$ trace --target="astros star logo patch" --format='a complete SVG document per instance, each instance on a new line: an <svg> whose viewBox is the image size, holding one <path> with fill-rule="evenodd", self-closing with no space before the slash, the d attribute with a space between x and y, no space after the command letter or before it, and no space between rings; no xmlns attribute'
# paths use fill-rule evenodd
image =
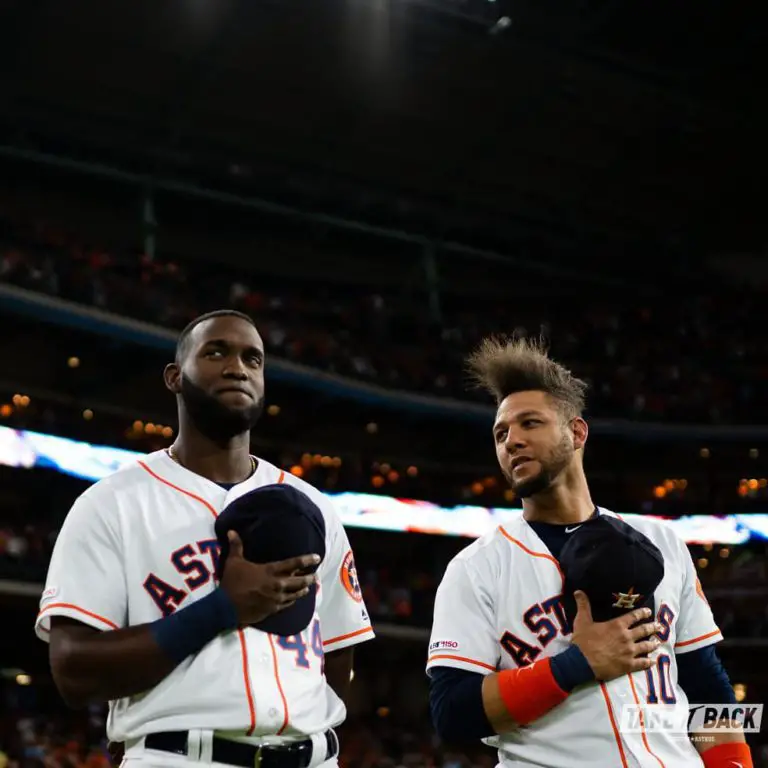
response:
<svg viewBox="0 0 768 768"><path fill-rule="evenodd" d="M625 593L620 592L618 593L612 593L616 601L611 607L631 609L634 608L638 600L644 597L640 594L634 592L634 587L632 587Z"/></svg>

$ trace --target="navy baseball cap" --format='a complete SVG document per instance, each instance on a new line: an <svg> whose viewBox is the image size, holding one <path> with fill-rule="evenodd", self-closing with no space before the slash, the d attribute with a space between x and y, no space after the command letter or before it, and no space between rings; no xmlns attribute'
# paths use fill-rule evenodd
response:
<svg viewBox="0 0 768 768"><path fill-rule="evenodd" d="M654 592L664 576L664 563L662 553L647 536L618 518L601 515L587 521L571 534L561 550L559 561L565 578L563 600L566 617L571 627L576 614L576 604L572 594L579 589L589 598L593 619L598 622L608 621L638 608L647 607L651 609L651 622L655 616Z"/></svg>
<svg viewBox="0 0 768 768"><path fill-rule="evenodd" d="M318 554L323 561L326 553L325 539L326 535L325 522L321 509L305 494L288 484L274 484L257 488L235 499L221 512L215 523L215 532L221 548L216 576L220 581L230 550L228 531L237 531L242 541L244 558L255 563L269 563L303 555ZM258 629L275 635L288 636L301 633L310 623L315 611L316 599L316 585L312 584L307 595L299 599L290 607L268 617L253 626ZM308 572L315 572L319 566L314 566Z"/></svg>

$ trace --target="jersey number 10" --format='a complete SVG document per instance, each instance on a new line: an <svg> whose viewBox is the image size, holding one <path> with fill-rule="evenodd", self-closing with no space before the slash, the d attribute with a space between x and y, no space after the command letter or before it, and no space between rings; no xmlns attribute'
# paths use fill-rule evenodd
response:
<svg viewBox="0 0 768 768"><path fill-rule="evenodd" d="M660 700L661 703L670 705L676 703L676 698L671 680L670 671L671 659L669 655L665 654L660 654L657 660L656 665L646 670L647 685L648 689L647 704L658 704ZM656 678L658 678L658 689L656 683Z"/></svg>

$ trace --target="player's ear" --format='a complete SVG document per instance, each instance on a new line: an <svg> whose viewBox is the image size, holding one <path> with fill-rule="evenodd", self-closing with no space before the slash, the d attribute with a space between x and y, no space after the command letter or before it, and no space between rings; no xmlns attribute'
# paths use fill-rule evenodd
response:
<svg viewBox="0 0 768 768"><path fill-rule="evenodd" d="M585 420L580 417L576 417L571 422L571 427L574 443L574 449L583 449L586 443L588 435L588 426Z"/></svg>
<svg viewBox="0 0 768 768"><path fill-rule="evenodd" d="M179 365L175 362L167 365L164 370L164 381L167 388L170 391L174 394L179 394L181 390L181 370Z"/></svg>

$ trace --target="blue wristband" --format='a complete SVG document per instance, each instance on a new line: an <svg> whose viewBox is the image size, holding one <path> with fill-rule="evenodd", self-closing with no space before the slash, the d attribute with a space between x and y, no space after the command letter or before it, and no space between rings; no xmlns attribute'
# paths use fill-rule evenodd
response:
<svg viewBox="0 0 768 768"><path fill-rule="evenodd" d="M222 632L237 628L238 622L234 605L224 590L217 588L211 594L184 608L178 610L171 615L150 624L150 628L157 643L170 659L178 664L191 655L196 653Z"/></svg>
<svg viewBox="0 0 768 768"><path fill-rule="evenodd" d="M570 693L575 687L595 680L595 675L580 649L575 645L571 645L568 649L556 655L551 658L551 670L557 684L563 691Z"/></svg>

